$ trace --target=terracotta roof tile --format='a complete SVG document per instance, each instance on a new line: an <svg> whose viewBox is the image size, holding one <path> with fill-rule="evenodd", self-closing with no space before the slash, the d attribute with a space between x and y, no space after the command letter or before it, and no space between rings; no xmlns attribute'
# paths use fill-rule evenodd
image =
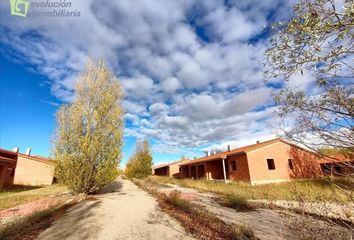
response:
<svg viewBox="0 0 354 240"><path fill-rule="evenodd" d="M337 155L332 155L328 157L324 157L319 160L320 163L334 163L345 162L343 163L350 162L354 162L354 156L347 155L343 154L335 154Z"/></svg>

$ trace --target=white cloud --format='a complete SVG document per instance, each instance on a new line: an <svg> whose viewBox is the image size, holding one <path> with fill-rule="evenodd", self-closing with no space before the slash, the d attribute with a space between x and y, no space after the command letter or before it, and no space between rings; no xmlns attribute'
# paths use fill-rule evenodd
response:
<svg viewBox="0 0 354 240"><path fill-rule="evenodd" d="M312 77L308 71L304 71L303 74L300 73L292 75L286 83L286 86L294 90L305 90L305 92L308 88L314 81L315 80L313 76Z"/></svg>
<svg viewBox="0 0 354 240"><path fill-rule="evenodd" d="M130 124L124 133L128 136L142 137L147 136L155 139L161 151L183 151L184 147L189 151L199 146L248 138L253 140L270 134L268 130L264 130L266 121L272 117L272 110L270 96L272 89L266 87L263 81L261 65L267 38L250 43L249 39L254 37L261 32L269 16L273 11L274 19L287 17L289 7L285 1L230 1L227 7L220 1L180 0L173 1L155 0L130 1L88 0L72 2L75 8L81 11L80 18L32 18L20 19L5 14L0 24L0 36L1 50L14 59L33 64L35 70L49 78L53 95L61 100L69 102L74 98L74 87L77 75L84 65L88 56L104 58L108 64L117 74L125 90L124 106L126 111L125 118ZM297 79L299 85L307 87L307 79ZM4 8L9 7L7 2L2 2Z"/></svg>
<svg viewBox="0 0 354 240"><path fill-rule="evenodd" d="M222 41L226 43L230 43L236 41L246 40L252 36L261 26L257 25L249 20L239 9L235 8L227 9L227 6L221 6L206 16L204 20L206 24L210 25L213 33L222 39Z"/></svg>
<svg viewBox="0 0 354 240"><path fill-rule="evenodd" d="M181 84L178 79L174 77L172 77L165 79L161 84L161 86L162 90L169 94L172 93L173 93L177 90L181 88Z"/></svg>
<svg viewBox="0 0 354 240"><path fill-rule="evenodd" d="M166 104L162 103L156 103L152 104L149 108L149 109L152 115L153 114L158 114L164 112L166 112L168 110L168 106Z"/></svg>

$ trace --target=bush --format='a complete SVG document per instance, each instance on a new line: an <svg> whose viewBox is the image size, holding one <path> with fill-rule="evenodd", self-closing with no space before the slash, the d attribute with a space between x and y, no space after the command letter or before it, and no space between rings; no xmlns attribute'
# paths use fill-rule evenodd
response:
<svg viewBox="0 0 354 240"><path fill-rule="evenodd" d="M232 208L238 211L250 211L254 210L254 207L248 203L246 199L240 196L236 195L226 195L222 200L221 204L227 207Z"/></svg>
<svg viewBox="0 0 354 240"><path fill-rule="evenodd" d="M245 226L241 225L233 225L232 231L233 233L233 239L238 240L256 240L257 238L254 233L251 229Z"/></svg>
<svg viewBox="0 0 354 240"><path fill-rule="evenodd" d="M193 213L194 211L193 205L187 201L181 198L181 194L180 192L175 190L176 191L171 192L167 198L167 201L174 205L175 206L179 209L187 213Z"/></svg>

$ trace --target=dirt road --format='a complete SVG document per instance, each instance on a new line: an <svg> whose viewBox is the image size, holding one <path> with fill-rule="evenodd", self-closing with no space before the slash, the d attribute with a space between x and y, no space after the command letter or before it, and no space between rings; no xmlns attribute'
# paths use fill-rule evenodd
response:
<svg viewBox="0 0 354 240"><path fill-rule="evenodd" d="M49 228L37 238L41 240L59 240L68 239L72 240L83 239L98 239L102 240L125 239L192 239L185 231L178 222L166 214L160 211L156 200L131 182L127 180L120 180L110 185L103 193L97 196L97 200L87 201L82 202L72 208Z"/></svg>

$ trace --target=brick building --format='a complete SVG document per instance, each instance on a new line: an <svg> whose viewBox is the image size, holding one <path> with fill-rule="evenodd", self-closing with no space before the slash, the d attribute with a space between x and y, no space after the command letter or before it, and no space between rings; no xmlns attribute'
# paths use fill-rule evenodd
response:
<svg viewBox="0 0 354 240"><path fill-rule="evenodd" d="M317 177L322 175L318 156L314 153L300 147L280 138L277 138L272 140L261 142L251 145L207 156L196 159L180 164L180 173L182 178L191 178L196 179L201 178L205 178L209 180L233 180L250 182L252 184L262 184L287 181L298 178L310 178Z"/></svg>
<svg viewBox="0 0 354 240"><path fill-rule="evenodd" d="M191 160L181 160L171 163L167 164L157 165L153 167L153 175L162 176L166 176L180 178L180 173L179 169L180 167L179 165L187 162Z"/></svg>
<svg viewBox="0 0 354 240"><path fill-rule="evenodd" d="M334 155L327 157L322 158L320 161L321 168L324 175L341 176L343 176L354 175L354 158L353 154L336 154L338 155Z"/></svg>
<svg viewBox="0 0 354 240"><path fill-rule="evenodd" d="M54 176L54 169L55 167L53 161L43 157L30 155L30 150L29 148L25 154L18 153L18 149L15 149L15 151L11 151L0 149L0 188L14 184L17 185L28 185L33 186L48 185L52 184Z"/></svg>
<svg viewBox="0 0 354 240"><path fill-rule="evenodd" d="M13 183L17 185L29 185L33 186L48 185L52 184L54 176L54 171L55 167L53 161L43 157L37 156L33 156L19 153L18 156Z"/></svg>
<svg viewBox="0 0 354 240"><path fill-rule="evenodd" d="M2 149L0 149L0 188L2 188L11 185L13 182L14 176L17 160L17 153L15 152Z"/></svg>

